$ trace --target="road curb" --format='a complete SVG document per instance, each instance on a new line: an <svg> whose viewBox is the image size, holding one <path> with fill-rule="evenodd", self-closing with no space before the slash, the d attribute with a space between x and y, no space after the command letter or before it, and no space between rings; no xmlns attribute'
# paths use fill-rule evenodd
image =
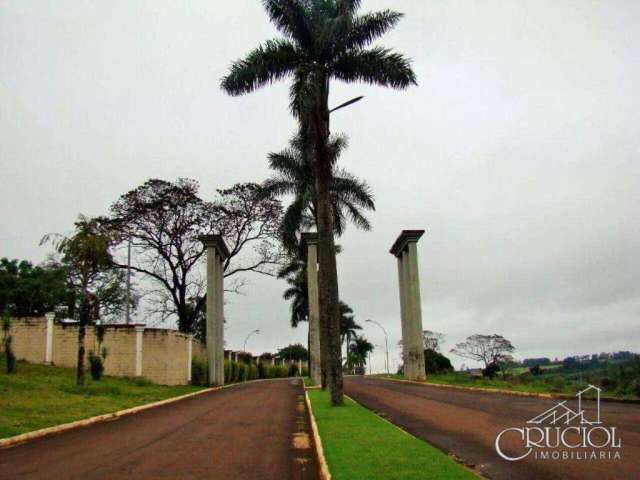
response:
<svg viewBox="0 0 640 480"><path fill-rule="evenodd" d="M576 395L533 392L525 392L501 389L495 389L479 387L470 387L455 385L439 384L427 382L423 382L385 377L369 377L397 382L413 384L417 385L470 391L476 391L490 393L503 394L515 396L551 399L574 399ZM601 397L599 401L606 402L613 402L633 404L640 404L640 400L630 399L619 399L608 397Z"/></svg>
<svg viewBox="0 0 640 480"><path fill-rule="evenodd" d="M309 414L311 427L316 448L317 457L320 469L320 478L323 480L331 480L331 476L327 462L325 457L321 439L308 394L305 387L305 400Z"/></svg>
<svg viewBox="0 0 640 480"><path fill-rule="evenodd" d="M173 403L207 393L249 383L272 379L258 379L250 381L230 384L219 387L212 387L176 397L166 399L151 403L137 406L114 412L100 415L63 424L45 428L10 437L4 439L0 439L0 449L9 448L29 441L83 427L98 423L115 420L121 417L133 414L164 405Z"/></svg>

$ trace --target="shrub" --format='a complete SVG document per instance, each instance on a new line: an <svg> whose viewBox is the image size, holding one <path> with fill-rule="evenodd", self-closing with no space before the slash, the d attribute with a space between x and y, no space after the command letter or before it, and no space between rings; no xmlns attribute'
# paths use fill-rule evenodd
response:
<svg viewBox="0 0 640 480"><path fill-rule="evenodd" d="M230 383L230 374L231 368L230 361L228 360L224 360L224 378L225 384L228 383Z"/></svg>
<svg viewBox="0 0 640 480"><path fill-rule="evenodd" d="M11 324L11 320L8 311L5 311L2 318L2 325L3 337L2 344L4 351L6 359L6 363L7 373L11 374L17 372L16 365L16 358L13 352L12 347L12 336L10 332Z"/></svg>
<svg viewBox="0 0 640 480"><path fill-rule="evenodd" d="M298 372L298 367L296 363L291 363L288 367L288 372L287 376L292 377L297 376Z"/></svg>
<svg viewBox="0 0 640 480"><path fill-rule="evenodd" d="M192 359L191 382L192 385L203 386L208 386L208 363L195 358Z"/></svg>
<svg viewBox="0 0 640 480"><path fill-rule="evenodd" d="M267 378L266 373L267 375L267 365L266 365L262 362L261 362L257 364L258 378Z"/></svg>
<svg viewBox="0 0 640 480"><path fill-rule="evenodd" d="M440 353L432 349L427 349L424 351L425 361L425 372L428 374L432 374L453 371L452 365L450 361L447 357Z"/></svg>
<svg viewBox="0 0 640 480"><path fill-rule="evenodd" d="M627 393L635 396L640 397L640 378L636 378L632 380L631 380L628 385L626 391Z"/></svg>
<svg viewBox="0 0 640 480"><path fill-rule="evenodd" d="M495 377L500 368L498 364L494 362L493 362L489 364L488 364L486 368L482 369L482 376L485 377L492 379Z"/></svg>
<svg viewBox="0 0 640 480"><path fill-rule="evenodd" d="M91 377L94 381L98 381L102 378L104 371L103 359L90 350L88 360L89 360Z"/></svg>
<svg viewBox="0 0 640 480"><path fill-rule="evenodd" d="M615 390L617 386L617 381L608 377L603 377L600 381L600 386L605 390Z"/></svg>
<svg viewBox="0 0 640 480"><path fill-rule="evenodd" d="M540 365L535 365L532 367L530 367L529 372L534 376L538 376L542 374L542 370L540 367Z"/></svg>
<svg viewBox="0 0 640 480"><path fill-rule="evenodd" d="M560 376L554 376L552 377L551 378L551 391L554 392L559 392L563 391L564 387L566 386L566 382L564 378Z"/></svg>

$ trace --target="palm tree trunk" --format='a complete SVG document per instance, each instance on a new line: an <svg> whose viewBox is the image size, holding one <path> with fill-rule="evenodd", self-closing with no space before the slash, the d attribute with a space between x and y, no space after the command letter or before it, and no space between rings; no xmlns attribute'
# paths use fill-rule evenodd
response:
<svg viewBox="0 0 640 480"><path fill-rule="evenodd" d="M328 81L327 75L321 72L315 80L315 99L312 118L314 134L316 178L316 187L318 206L319 303L321 331L325 330L325 350L328 355L323 355L326 367L327 382L331 395L331 402L334 406L343 404L343 381L341 359L341 345L339 315L339 300L333 217L330 194L332 179L332 172L328 147L329 132Z"/></svg>

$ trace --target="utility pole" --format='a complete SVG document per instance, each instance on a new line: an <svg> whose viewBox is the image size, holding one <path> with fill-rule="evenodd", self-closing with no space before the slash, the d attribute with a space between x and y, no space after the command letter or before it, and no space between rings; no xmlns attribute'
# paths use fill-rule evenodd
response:
<svg viewBox="0 0 640 480"><path fill-rule="evenodd" d="M125 323L130 325L130 301L131 279L131 249L132 243L130 237L128 240L127 266L126 285L126 294L125 317Z"/></svg>

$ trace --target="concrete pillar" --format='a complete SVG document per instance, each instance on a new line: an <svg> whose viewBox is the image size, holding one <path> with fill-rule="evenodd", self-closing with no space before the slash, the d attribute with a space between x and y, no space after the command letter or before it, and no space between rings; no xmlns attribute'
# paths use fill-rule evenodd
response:
<svg viewBox="0 0 640 480"><path fill-rule="evenodd" d="M143 356L143 337L145 326L136 326L135 329L136 334L135 365L135 376L142 376Z"/></svg>
<svg viewBox="0 0 640 480"><path fill-rule="evenodd" d="M200 238L206 249L207 264L206 313L206 338L207 356L209 368L209 386L220 386L224 384L224 340L223 283L223 262L230 255L221 235L207 235Z"/></svg>
<svg viewBox="0 0 640 480"><path fill-rule="evenodd" d="M188 334L187 347L187 382L190 383L192 378L192 370L193 348L193 336L191 333L189 336Z"/></svg>
<svg viewBox="0 0 640 480"><path fill-rule="evenodd" d="M400 294L404 372L406 378L412 380L422 380L426 379L423 343L423 336L420 289L417 249L417 242L424 233L424 230L403 230L392 246L390 252L398 259L398 270Z"/></svg>
<svg viewBox="0 0 640 480"><path fill-rule="evenodd" d="M407 313L405 289L406 280L405 275L406 270L404 267L404 260L403 255L401 252L397 259L399 291L400 308L401 326L401 332L402 338L401 342L402 348L402 359L404 368L406 369L406 361L408 349L405 343L406 336Z"/></svg>
<svg viewBox="0 0 640 480"><path fill-rule="evenodd" d="M46 324L46 336L45 353L45 357L44 362L47 364L52 364L53 346L54 323L55 313L53 312L49 312L45 314Z"/></svg>
<svg viewBox="0 0 640 480"><path fill-rule="evenodd" d="M318 276L318 267L317 248L318 240L317 233L302 233L302 239L303 243L306 247L307 267L308 296L309 316L308 318L310 359L309 364L309 373L311 380L314 385L321 385L321 366L320 333Z"/></svg>

